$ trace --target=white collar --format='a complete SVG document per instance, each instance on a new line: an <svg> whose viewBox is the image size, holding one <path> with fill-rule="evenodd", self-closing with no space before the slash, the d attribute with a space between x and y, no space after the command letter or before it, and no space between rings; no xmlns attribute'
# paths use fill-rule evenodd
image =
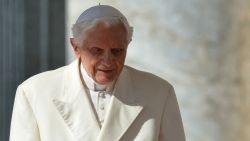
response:
<svg viewBox="0 0 250 141"><path fill-rule="evenodd" d="M83 66L81 62L80 68L84 81L88 88L89 89L93 91L101 91L112 92L114 88L115 83L114 83L115 81L112 82L106 85L99 84L92 79L89 75L86 70Z"/></svg>

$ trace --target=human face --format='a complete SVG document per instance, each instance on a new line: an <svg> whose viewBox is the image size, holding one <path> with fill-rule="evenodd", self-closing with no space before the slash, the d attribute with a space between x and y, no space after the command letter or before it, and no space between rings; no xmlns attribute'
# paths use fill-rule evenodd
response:
<svg viewBox="0 0 250 141"><path fill-rule="evenodd" d="M127 36L126 32L124 28L121 24L112 25L108 25L103 23L104 24L99 24L92 28L85 31L83 37L82 44L81 48L76 45L76 48L74 47L75 52L81 60L83 65L87 72L92 78L96 82L100 84L107 84L117 79L123 68L126 55L127 45Z"/></svg>

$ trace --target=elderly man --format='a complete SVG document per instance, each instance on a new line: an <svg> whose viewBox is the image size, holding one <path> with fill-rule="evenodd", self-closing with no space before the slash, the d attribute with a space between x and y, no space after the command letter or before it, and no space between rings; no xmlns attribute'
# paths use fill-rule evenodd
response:
<svg viewBox="0 0 250 141"><path fill-rule="evenodd" d="M72 64L55 70L45 72L32 77L22 83L17 89L12 118L10 138L11 141L130 141L134 140L139 141L185 141L184 133L180 114L176 98L173 87L166 81L152 74L140 71L124 65L128 45L131 40L132 34L132 30L123 14L111 6L100 5L89 8L82 13L72 28L73 36L70 40L77 58Z"/></svg>

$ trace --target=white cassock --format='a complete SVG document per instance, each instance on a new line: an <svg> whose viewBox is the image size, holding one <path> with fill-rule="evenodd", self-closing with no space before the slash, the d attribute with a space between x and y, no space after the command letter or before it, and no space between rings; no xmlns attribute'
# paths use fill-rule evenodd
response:
<svg viewBox="0 0 250 141"><path fill-rule="evenodd" d="M101 117L97 111L98 107L91 95L89 84L88 89L83 86L81 77L80 62L76 60L71 64L52 71L48 71L34 76L23 82L17 89L13 111L10 135L10 141L185 141L184 132L181 117L173 87L166 81L154 75L125 66L115 84L109 99L106 104L106 111L104 115L103 123L100 122ZM84 81L87 78L83 77Z"/></svg>

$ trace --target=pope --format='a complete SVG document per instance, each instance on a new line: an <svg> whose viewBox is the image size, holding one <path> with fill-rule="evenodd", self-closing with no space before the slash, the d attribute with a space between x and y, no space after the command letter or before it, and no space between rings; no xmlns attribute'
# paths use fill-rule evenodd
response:
<svg viewBox="0 0 250 141"><path fill-rule="evenodd" d="M132 41L133 28L131 27L126 18L121 12L112 6L104 5L98 5L85 10L76 21L72 28L73 37L70 39L76 58L71 64L57 69L41 73L31 77L18 86L16 93L12 117L10 136L10 141L185 141L185 137L180 113L176 97L173 86L168 82L157 76L150 73L141 71L131 67L124 65L129 43Z"/></svg>

